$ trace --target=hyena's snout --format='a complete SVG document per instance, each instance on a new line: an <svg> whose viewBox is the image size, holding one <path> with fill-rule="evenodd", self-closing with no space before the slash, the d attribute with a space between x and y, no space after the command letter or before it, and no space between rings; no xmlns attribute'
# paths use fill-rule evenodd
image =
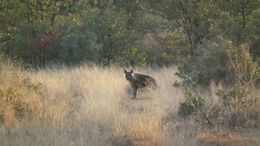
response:
<svg viewBox="0 0 260 146"><path fill-rule="evenodd" d="M155 79L153 77L152 80L150 83L150 87L153 89L157 89L158 87L158 85Z"/></svg>

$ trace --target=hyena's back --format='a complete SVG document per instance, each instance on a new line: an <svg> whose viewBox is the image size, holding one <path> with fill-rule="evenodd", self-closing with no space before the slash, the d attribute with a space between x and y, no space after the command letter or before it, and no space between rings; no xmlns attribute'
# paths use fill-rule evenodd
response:
<svg viewBox="0 0 260 146"><path fill-rule="evenodd" d="M150 87L154 89L157 88L157 84L155 79L149 76L143 74L139 74L135 73L134 75L134 79L136 80L134 80L136 88L139 88Z"/></svg>

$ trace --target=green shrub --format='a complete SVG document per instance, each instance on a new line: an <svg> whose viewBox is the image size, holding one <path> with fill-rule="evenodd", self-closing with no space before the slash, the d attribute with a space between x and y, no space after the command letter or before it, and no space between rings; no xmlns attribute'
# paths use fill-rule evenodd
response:
<svg viewBox="0 0 260 146"><path fill-rule="evenodd" d="M210 85L210 81L213 80L216 82L220 82L224 80L226 81L228 78L228 83L231 83L230 80L231 73L228 68L228 62L229 60L225 45L222 39L219 39L212 42L211 41L207 41L202 44L195 47L193 51L193 55L190 60L181 66L179 67L179 71L176 75L181 78L183 79L183 83L184 87L186 86L190 87L194 87L198 86L207 87Z"/></svg>
<svg viewBox="0 0 260 146"><path fill-rule="evenodd" d="M186 117L198 112L202 110L205 106L205 102L203 98L202 97L193 95L191 92L187 92L185 97L186 97L185 101L181 103L180 104L179 108L178 109L178 115L182 117Z"/></svg>
<svg viewBox="0 0 260 146"><path fill-rule="evenodd" d="M196 87L201 86L204 88L209 87L211 80L217 83L221 83L226 86L245 85L252 81L257 79L257 66L256 62L252 58L250 51L250 47L248 44L244 44L237 46L232 42L224 39L224 38L220 37L213 42L207 41L202 44L197 46L194 50L193 55L190 60L183 65L179 67L179 71L175 74L183 80L182 85L185 87Z"/></svg>
<svg viewBox="0 0 260 146"><path fill-rule="evenodd" d="M201 120L211 125L216 125L228 127L232 128L233 127L255 127L259 126L260 118L260 109L259 97L256 97L250 94L250 92L244 89L237 87L231 90L227 91L223 90L218 91L219 102L208 109L199 117L203 119Z"/></svg>

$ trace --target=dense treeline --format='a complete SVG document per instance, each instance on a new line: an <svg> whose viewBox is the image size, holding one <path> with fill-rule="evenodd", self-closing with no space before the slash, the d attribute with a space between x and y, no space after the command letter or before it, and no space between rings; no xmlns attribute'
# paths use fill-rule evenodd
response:
<svg viewBox="0 0 260 146"><path fill-rule="evenodd" d="M75 0L71 1L57 0L11 0L13 1L2 0L0 7L0 27L1 31L0 36L0 51L2 55L19 60L33 67L44 67L49 64L60 63L69 65L78 64L82 62L93 62L98 64L107 65L114 63L121 65L136 65L141 66L152 65L167 66L173 64L180 66L180 71L179 76L185 79L189 75L189 82L201 83L207 85L211 79L217 81L229 78L228 82L242 78L246 80L257 74L256 64L259 60L260 53L259 42L260 9L258 0L218 0L214 1L202 0L153 0L145 1L133 0L129 1L125 0ZM243 70L250 73L241 77L239 75L235 76L236 70L241 70L237 61L240 61L240 65L247 64L247 67Z"/></svg>

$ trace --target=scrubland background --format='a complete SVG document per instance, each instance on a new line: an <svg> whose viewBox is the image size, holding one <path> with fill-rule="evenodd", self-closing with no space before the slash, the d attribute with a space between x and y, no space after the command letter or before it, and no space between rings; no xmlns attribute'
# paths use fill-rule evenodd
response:
<svg viewBox="0 0 260 146"><path fill-rule="evenodd" d="M26 146L33 145L56 146L60 145L115 146L197 146L254 146L259 145L260 107L260 4L259 0L71 0L0 0L0 145L8 146L19 145ZM123 68L129 69L133 67L136 72L149 75L155 78L159 85L157 90L145 89L140 91L136 100L131 100L132 90L124 77Z"/></svg>

